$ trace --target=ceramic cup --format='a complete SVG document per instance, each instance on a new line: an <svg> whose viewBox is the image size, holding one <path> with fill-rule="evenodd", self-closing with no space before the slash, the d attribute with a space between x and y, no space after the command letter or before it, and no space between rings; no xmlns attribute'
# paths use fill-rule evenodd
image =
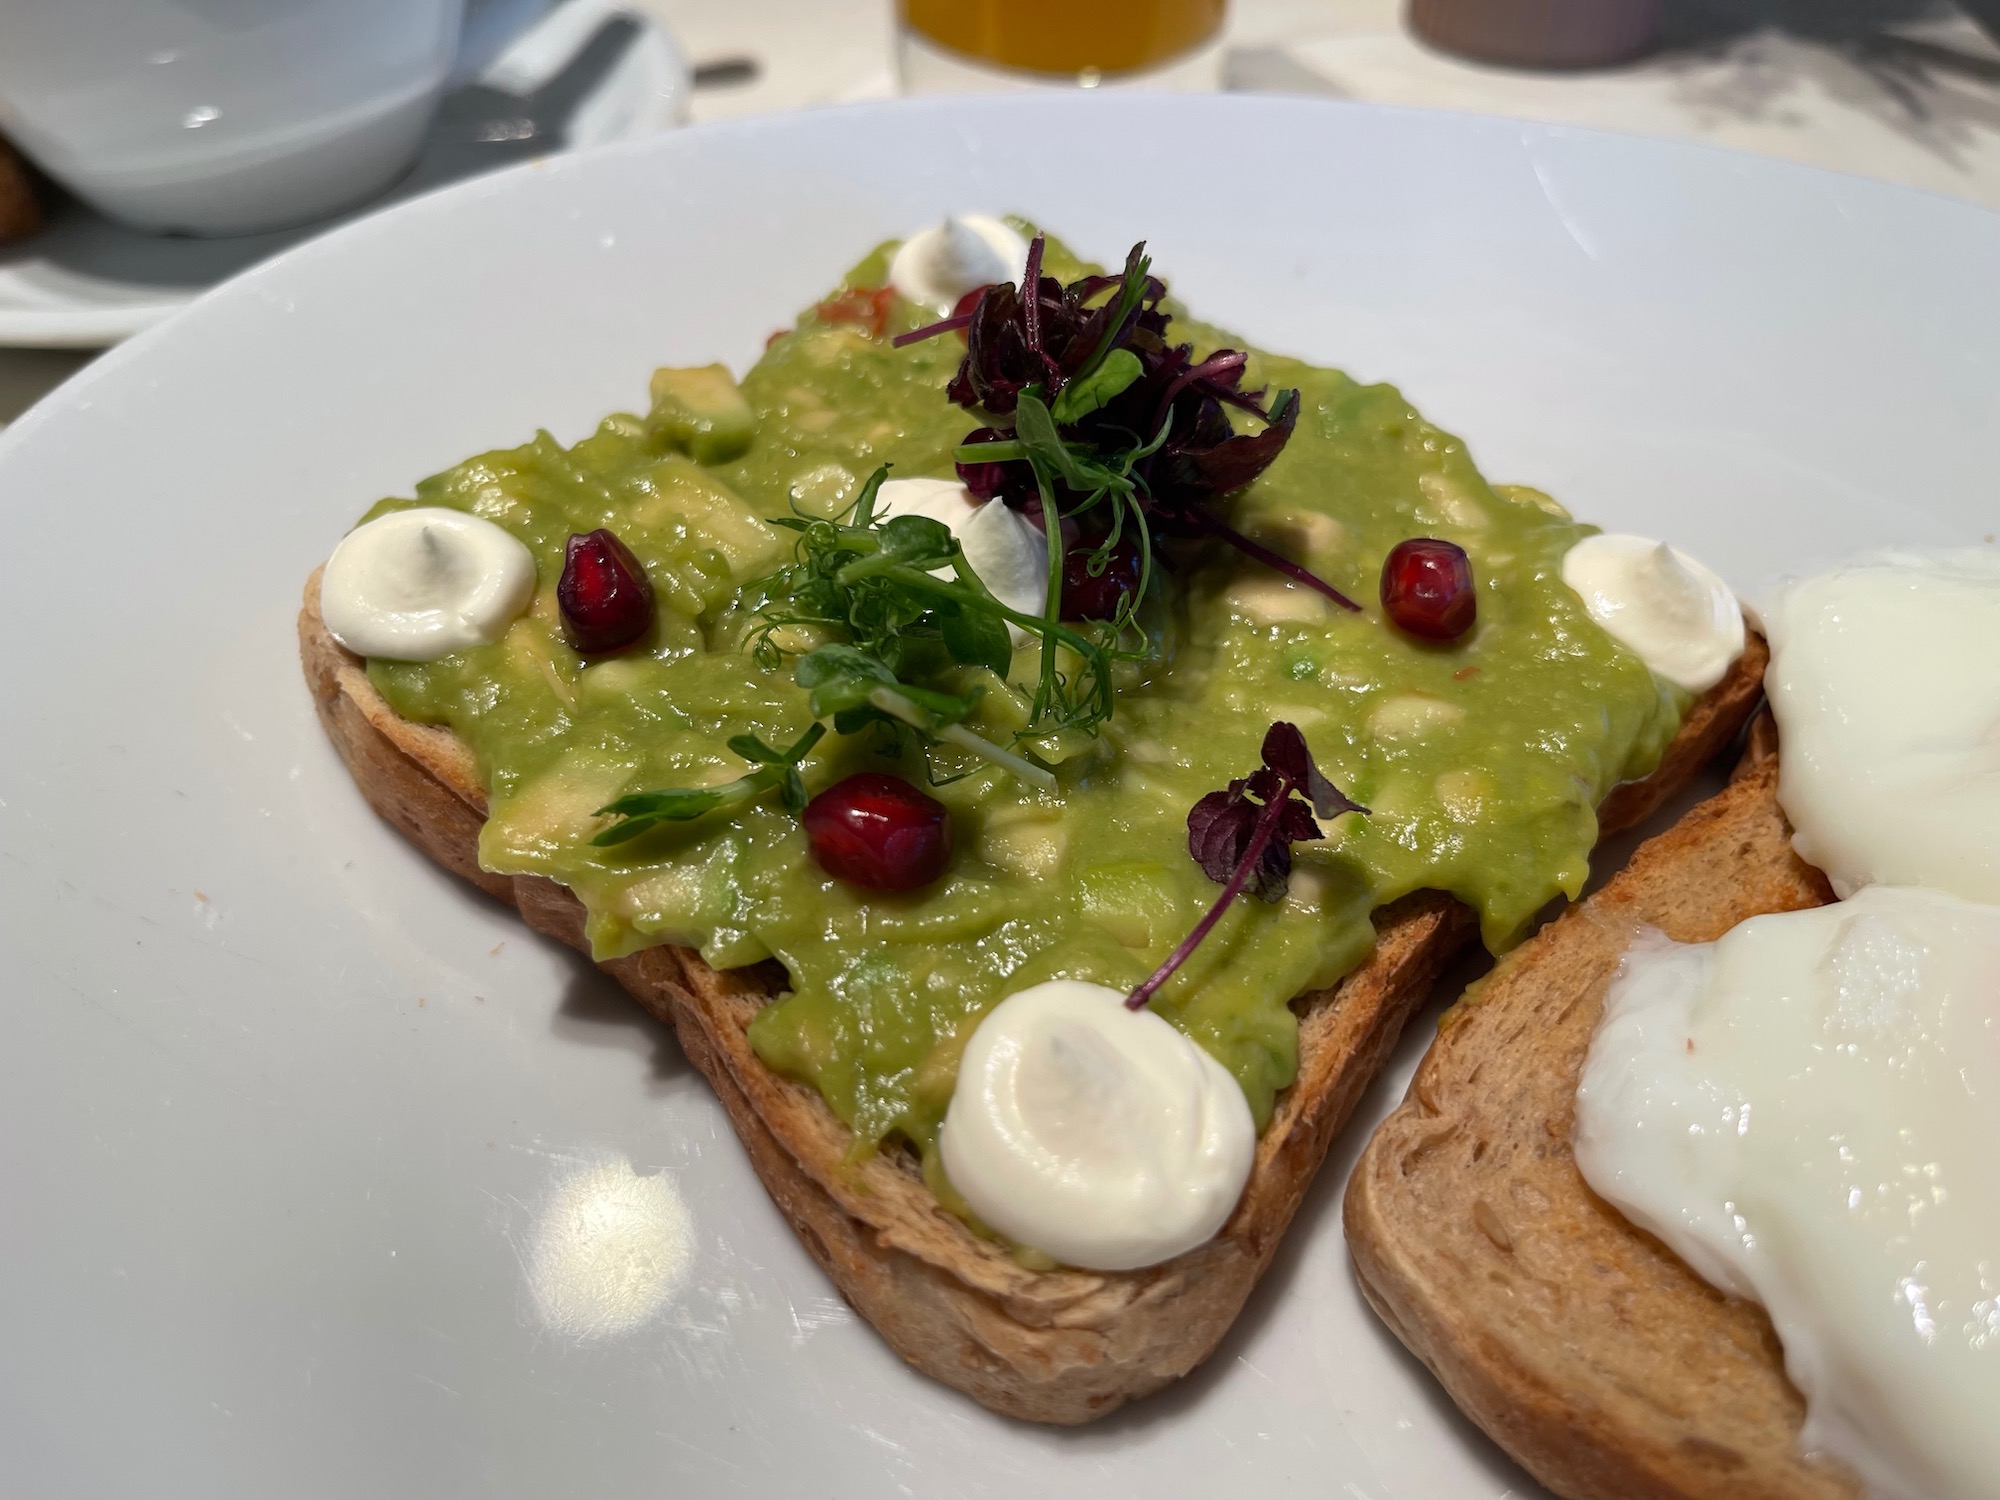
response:
<svg viewBox="0 0 2000 1500"><path fill-rule="evenodd" d="M1533 68L1593 68L1627 62L1649 49L1657 33L1662 9L1661 0L1409 0L1409 21L1416 33L1437 47L1478 61Z"/></svg>
<svg viewBox="0 0 2000 1500"><path fill-rule="evenodd" d="M463 0L0 0L0 131L60 183L107 215L144 230L219 235L254 232L309 221L365 199L391 182L413 160L454 58Z"/></svg>

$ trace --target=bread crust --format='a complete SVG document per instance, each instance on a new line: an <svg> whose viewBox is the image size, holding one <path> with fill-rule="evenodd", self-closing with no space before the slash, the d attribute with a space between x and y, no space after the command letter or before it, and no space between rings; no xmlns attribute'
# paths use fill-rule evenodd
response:
<svg viewBox="0 0 2000 1500"><path fill-rule="evenodd" d="M785 983L777 965L716 972L689 949L659 946L601 964L649 1012L671 1024L687 1056L714 1087L767 1190L846 1298L908 1363L1010 1417L1065 1425L1091 1421L1186 1374L1213 1350L1262 1274L1337 1131L1440 972L1477 931L1473 912L1448 896L1424 891L1378 911L1375 953L1339 984L1294 1002L1301 1021L1299 1079L1278 1098L1242 1200L1215 1240L1162 1265L1131 1272L1030 1271L938 1205L906 1150L888 1149L857 1165L846 1160L851 1137L814 1089L766 1069L747 1042L748 1024ZM468 747L447 731L402 720L370 684L361 661L334 642L318 618L318 572L308 582L298 625L303 666L321 722L365 797L384 819L433 859L516 909L529 925L586 953L583 909L566 888L542 878L501 876L479 869L475 850L486 803ZM1600 811L1607 833L1642 820L1735 737L1760 695L1764 647L1758 638L1728 679L1695 705L1655 775L1616 789Z"/></svg>
<svg viewBox="0 0 2000 1500"><path fill-rule="evenodd" d="M1640 849L1622 874L1507 957L1447 1015L1404 1100L1366 1146L1348 1186L1343 1218L1363 1293L1401 1340L1437 1375L1458 1405L1547 1487L1568 1500L1852 1500L1861 1492L1846 1470L1802 1457L1797 1446L1804 1401L1784 1377L1781 1349L1761 1308L1719 1293L1588 1189L1572 1158L1575 1089L1609 983L1636 928L1652 925L1680 942L1712 941L1751 915L1814 907L1833 898L1823 877L1796 857L1777 798L1776 736L1763 715L1732 785Z"/></svg>

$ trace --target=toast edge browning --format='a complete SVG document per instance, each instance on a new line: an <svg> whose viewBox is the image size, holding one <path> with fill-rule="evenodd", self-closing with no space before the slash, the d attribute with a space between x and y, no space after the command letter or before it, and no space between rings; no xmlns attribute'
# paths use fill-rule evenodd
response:
<svg viewBox="0 0 2000 1500"><path fill-rule="evenodd" d="M1800 1456L1796 1442L1804 1404L1784 1376L1781 1349L1761 1308L1722 1296L1588 1189L1570 1153L1575 1086L1610 982L1634 929L1648 924L1681 941L1711 941L1748 916L1820 905L1833 897L1821 874L1796 858L1776 795L1775 738L1764 715L1733 784L1641 849L1624 872L1505 959L1447 1019L1401 1103L1366 1146L1348 1186L1343 1222L1364 1296L1467 1414L1538 1479L1567 1500L1851 1500L1860 1492L1845 1470Z"/></svg>
<svg viewBox="0 0 2000 1500"><path fill-rule="evenodd" d="M1445 895L1421 891L1377 912L1375 953L1335 987L1300 998L1300 1072L1263 1132L1245 1197L1215 1240L1170 1262L1131 1273L1029 1272L936 1204L905 1151L885 1151L858 1165L846 1161L849 1134L814 1091L765 1069L748 1044L745 1028L783 983L774 966L718 973L688 949L658 947L601 965L647 1010L667 1022L721 1100L765 1187L837 1288L907 1362L997 1411L1026 1420L1070 1425L1091 1421L1186 1374L1216 1347L1264 1270L1336 1133L1439 974L1477 931L1472 911ZM369 684L362 662L332 640L318 617L318 571L308 581L298 625L302 662L319 719L364 796L379 815L434 860L516 908L529 925L585 953L582 907L566 889L542 878L496 876L477 867L477 841L486 806L468 748L447 731L402 720ZM1757 637L1730 676L1695 705L1653 776L1617 788L1599 812L1607 833L1644 819L1735 737L1760 696L1764 647Z"/></svg>

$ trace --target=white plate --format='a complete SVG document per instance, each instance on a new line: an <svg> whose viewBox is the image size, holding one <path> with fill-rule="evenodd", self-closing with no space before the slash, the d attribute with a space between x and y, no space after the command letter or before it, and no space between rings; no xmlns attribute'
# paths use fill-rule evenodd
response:
<svg viewBox="0 0 2000 1500"><path fill-rule="evenodd" d="M209 286L335 225L446 182L553 150L575 150L653 133L680 123L686 112L690 83L687 65L671 35L654 21L612 0L562 0L551 9L544 0L489 0L470 14L454 81L411 172L381 197L324 223L221 240L148 234L108 220L77 200L62 201L45 232L14 246L0 247L0 346L89 349L111 345L183 308ZM585 52L606 27L631 28L630 38L608 33L597 43L604 55Z"/></svg>
<svg viewBox="0 0 2000 1500"><path fill-rule="evenodd" d="M1976 542L1996 525L2000 216L1908 191L1701 149L1472 118L1276 100L1071 97L874 106L685 131L483 179L354 225L264 266L94 364L0 439L0 1328L0 1492L35 1496L884 1495L1493 1497L1536 1493L1451 1407L1359 1301L1340 1237L1337 1194L1358 1140L1398 1093L1416 1046L1368 1097L1258 1294L1211 1364L1175 1390L1079 1432L1011 1424L906 1369L842 1304L763 1195L703 1081L611 985L430 865L371 817L314 723L292 652L299 585L366 504L468 454L549 427L567 441L643 395L652 366L724 359L738 368L867 245L956 208L1026 211L1108 260L1142 235L1190 305L1262 342L1399 382L1498 478L1541 483L1594 521L1672 535L1741 584L1886 542ZM660 1311L616 1335L566 1334L532 1287L545 1231L607 1182L601 1213L645 1210L669 1270L679 1207L691 1222L691 1257Z"/></svg>

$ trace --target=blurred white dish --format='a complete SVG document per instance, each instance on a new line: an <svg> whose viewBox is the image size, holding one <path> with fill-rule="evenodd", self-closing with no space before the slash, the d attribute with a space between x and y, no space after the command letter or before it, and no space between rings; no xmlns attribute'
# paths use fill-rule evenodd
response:
<svg viewBox="0 0 2000 1500"><path fill-rule="evenodd" d="M1540 1493L1466 1424L1360 1300L1339 1230L1339 1190L1360 1140L1401 1093L1423 1031L1361 1104L1258 1293L1211 1363L1176 1389L1073 1432L1006 1422L909 1370L840 1300L764 1193L708 1086L616 987L407 846L369 812L314 720L292 641L302 582L369 503L467 455L547 429L573 442L609 411L642 405L653 366L725 360L738 370L866 248L957 211L1026 212L1106 261L1141 237L1188 306L1262 344L1396 381L1497 479L1534 482L1606 528L1669 536L1739 589L1886 543L1986 545L2000 422L2000 216L1915 192L1712 150L1494 120L1277 99L1077 96L898 103L702 127L472 182L305 245L97 362L0 437L0 979L0 1494L175 1497L930 1496L1103 1500L1110 1496L1525 1500Z"/></svg>
<svg viewBox="0 0 2000 1500"><path fill-rule="evenodd" d="M266 231L325 216L378 192L412 162L456 50L464 0L230 0L226 6L173 0L94 0L89 4L0 0L0 125L45 171L99 211L141 231L229 235Z"/></svg>
<svg viewBox="0 0 2000 1500"><path fill-rule="evenodd" d="M565 0L549 11L541 0L492 4L469 15L460 63L473 65L468 81L447 94L423 139L415 167L387 191L344 217L353 218L461 177L531 157L629 139L672 127L684 119L690 83L687 65L672 36L656 22L611 0ZM0 249L0 346L95 348L115 343L186 306L210 286L336 224L336 219L269 233L210 240L145 233L108 220L78 200L58 205L49 228L32 239ZM525 26L510 42L494 31Z"/></svg>

